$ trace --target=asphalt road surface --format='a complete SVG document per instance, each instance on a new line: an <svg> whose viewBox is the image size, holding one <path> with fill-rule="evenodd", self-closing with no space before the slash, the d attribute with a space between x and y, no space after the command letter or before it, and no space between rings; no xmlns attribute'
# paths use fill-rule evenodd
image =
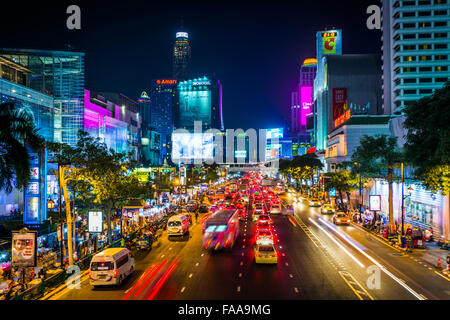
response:
<svg viewBox="0 0 450 320"><path fill-rule="evenodd" d="M256 299L260 300L295 299L303 300L314 299L362 300L395 299L405 300L428 299L450 299L450 282L435 272L433 268L418 262L413 255L406 255L356 226L335 226L329 215L321 215L318 208L310 208L306 202L294 203L294 216L272 215L276 236L276 248L278 252L278 263L274 265L257 265L254 261L254 224L251 220L251 212L240 224L240 232L234 248L218 252L206 251L201 245L201 225L193 223L188 236L168 238L166 232L149 252L135 252L136 271L118 287L91 288L87 274L82 275L79 289L65 289L49 299L66 300L115 300L206 299ZM292 203L292 199L284 195L283 202Z"/></svg>

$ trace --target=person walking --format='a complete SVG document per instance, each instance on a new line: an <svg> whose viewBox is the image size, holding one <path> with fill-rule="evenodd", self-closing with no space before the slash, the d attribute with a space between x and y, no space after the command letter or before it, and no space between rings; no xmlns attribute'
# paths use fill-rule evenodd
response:
<svg viewBox="0 0 450 320"><path fill-rule="evenodd" d="M195 218L197 224L198 222L198 218L199 214L197 210L195 213Z"/></svg>
<svg viewBox="0 0 450 320"><path fill-rule="evenodd" d="M406 236L406 242L407 246L406 250L407 254L408 252L412 253L413 251L413 243L412 236L410 232L408 232Z"/></svg>

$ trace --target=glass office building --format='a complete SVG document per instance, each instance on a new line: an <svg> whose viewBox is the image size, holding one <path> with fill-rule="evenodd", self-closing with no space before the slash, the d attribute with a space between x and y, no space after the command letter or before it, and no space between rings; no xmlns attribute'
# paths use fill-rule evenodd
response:
<svg viewBox="0 0 450 320"><path fill-rule="evenodd" d="M54 51L23 49L0 49L0 55L25 67L32 72L29 82L31 88L38 91L54 96L54 141L67 143L72 146L76 144L78 131L83 129L84 95L84 53L67 51Z"/></svg>
<svg viewBox="0 0 450 320"><path fill-rule="evenodd" d="M383 78L384 114L400 114L404 107L426 96L430 95L437 89L441 88L449 78L450 74L449 70L450 66L449 56L450 52L450 0L382 0L383 26L382 40L383 44Z"/></svg>
<svg viewBox="0 0 450 320"><path fill-rule="evenodd" d="M180 80L186 80L189 76L190 63L191 55L191 49L189 41L187 32L176 32L176 39L174 44L173 55L173 75L175 79Z"/></svg>

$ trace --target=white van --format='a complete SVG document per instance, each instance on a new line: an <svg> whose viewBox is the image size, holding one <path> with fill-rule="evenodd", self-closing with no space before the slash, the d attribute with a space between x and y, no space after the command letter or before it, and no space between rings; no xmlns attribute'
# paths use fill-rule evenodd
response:
<svg viewBox="0 0 450 320"><path fill-rule="evenodd" d="M182 235L186 234L189 230L189 220L187 216L185 215L177 215L170 217L167 224L167 232L169 236L172 235Z"/></svg>
<svg viewBox="0 0 450 320"><path fill-rule="evenodd" d="M108 248L94 256L91 261L89 275L90 279L90 283L93 287L100 285L120 285L124 279L134 271L135 267L135 261L130 251L126 248Z"/></svg>

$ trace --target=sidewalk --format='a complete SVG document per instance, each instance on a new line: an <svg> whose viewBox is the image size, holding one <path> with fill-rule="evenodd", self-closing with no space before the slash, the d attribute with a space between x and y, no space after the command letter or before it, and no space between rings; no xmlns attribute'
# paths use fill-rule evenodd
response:
<svg viewBox="0 0 450 320"><path fill-rule="evenodd" d="M441 261L441 268L442 274L450 278L450 271L449 273L446 260L447 256L450 252L449 250L441 249L439 247L435 242L426 242L426 248L422 249L414 248L412 253L408 253L430 264L435 266L437 270L438 257L440 257ZM366 229L360 223L356 223L352 221L352 224L359 227L367 232L369 232L385 242L389 245L392 246L390 242L380 234ZM406 248L402 248L402 247L396 244L393 247L406 253Z"/></svg>

